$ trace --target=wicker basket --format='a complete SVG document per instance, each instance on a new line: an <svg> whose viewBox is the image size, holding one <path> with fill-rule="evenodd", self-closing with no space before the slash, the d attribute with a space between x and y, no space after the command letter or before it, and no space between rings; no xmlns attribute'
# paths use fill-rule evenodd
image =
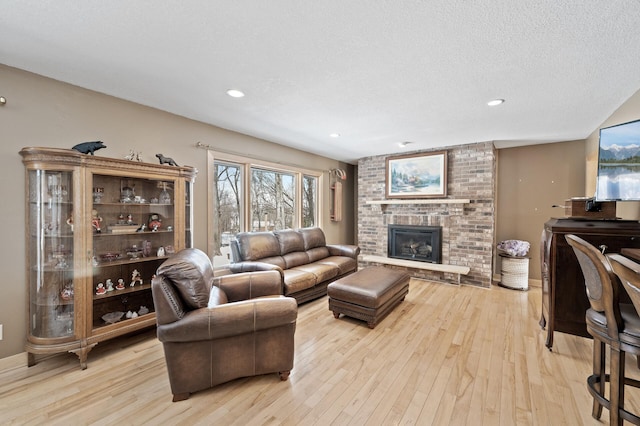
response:
<svg viewBox="0 0 640 426"><path fill-rule="evenodd" d="M522 290L528 290L528 280L529 258L525 257L515 257L501 254L500 256L502 260L501 273L501 280L500 285L508 288Z"/></svg>

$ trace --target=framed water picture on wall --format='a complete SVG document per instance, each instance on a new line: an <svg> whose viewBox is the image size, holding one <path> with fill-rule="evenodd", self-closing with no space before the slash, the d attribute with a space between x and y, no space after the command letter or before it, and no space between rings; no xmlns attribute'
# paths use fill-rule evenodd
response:
<svg viewBox="0 0 640 426"><path fill-rule="evenodd" d="M443 151L405 155L386 158L386 198L444 198L447 194L447 151Z"/></svg>

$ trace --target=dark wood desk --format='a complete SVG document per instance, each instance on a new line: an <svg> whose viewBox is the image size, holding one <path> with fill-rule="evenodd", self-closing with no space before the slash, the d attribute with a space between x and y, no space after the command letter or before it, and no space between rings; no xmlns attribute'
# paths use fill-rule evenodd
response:
<svg viewBox="0 0 640 426"><path fill-rule="evenodd" d="M539 325L547 330L546 346L551 350L553 343L553 332L557 331L585 337L590 337L586 329L585 314L590 305L586 294L583 274L572 248L566 241L565 234L575 234L597 247L606 246L605 253L621 253L623 249L640 251L640 225L639 221L565 218L552 219L545 223L541 241L542 313ZM631 303L625 292L622 298Z"/></svg>

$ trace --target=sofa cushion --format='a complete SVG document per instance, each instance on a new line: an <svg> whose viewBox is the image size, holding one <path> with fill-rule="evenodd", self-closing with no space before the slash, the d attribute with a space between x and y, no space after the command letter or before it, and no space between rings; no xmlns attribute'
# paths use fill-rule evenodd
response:
<svg viewBox="0 0 640 426"><path fill-rule="evenodd" d="M300 252L304 251L304 241L303 237L301 233L291 229L287 229L283 230L278 230L273 232L278 240L280 247L280 254L285 255L292 252Z"/></svg>
<svg viewBox="0 0 640 426"><path fill-rule="evenodd" d="M189 248L180 251L161 264L157 271L157 275L162 275L170 280L177 290L186 306L192 309L196 309L206 307L208 303L214 277L213 268L209 258L205 253L198 249L193 248Z"/></svg>
<svg viewBox="0 0 640 426"><path fill-rule="evenodd" d="M314 262L325 258L329 256L330 255L329 251L327 247L317 247L307 250L306 252L308 256L309 260L309 262Z"/></svg>
<svg viewBox="0 0 640 426"><path fill-rule="evenodd" d="M323 231L319 228L315 227L313 228L304 228L297 230L302 234L304 242L304 250L309 250L318 247L322 247L326 246L325 236Z"/></svg>
<svg viewBox="0 0 640 426"><path fill-rule="evenodd" d="M288 269L283 271L284 275L284 296L294 293L310 288L314 287L316 283L316 278L314 274L309 272L304 271L295 269Z"/></svg>
<svg viewBox="0 0 640 426"><path fill-rule="evenodd" d="M282 257L284 260L287 269L289 269L297 266L302 265L309 263L309 258L306 252L302 251L299 251L286 254Z"/></svg>
<svg viewBox="0 0 640 426"><path fill-rule="evenodd" d="M315 262L318 263L332 265L340 270L339 274L341 275L353 271L357 270L357 260L349 257L337 256L330 256Z"/></svg>
<svg viewBox="0 0 640 426"><path fill-rule="evenodd" d="M276 256L280 256L280 245L278 240L274 234L270 232L244 232L236 234L237 245L240 257L239 261L248 260L253 261Z"/></svg>
<svg viewBox="0 0 640 426"><path fill-rule="evenodd" d="M266 263L274 265L280 267L281 269L285 269L286 268L286 264L282 256L272 256L274 257L270 257L259 259L255 262L262 263Z"/></svg>
<svg viewBox="0 0 640 426"><path fill-rule="evenodd" d="M313 262L315 263L311 263L295 267L294 269L311 273L316 277L316 284L324 281L329 280L335 277L340 273L339 269L335 265L329 264L322 264L318 262Z"/></svg>

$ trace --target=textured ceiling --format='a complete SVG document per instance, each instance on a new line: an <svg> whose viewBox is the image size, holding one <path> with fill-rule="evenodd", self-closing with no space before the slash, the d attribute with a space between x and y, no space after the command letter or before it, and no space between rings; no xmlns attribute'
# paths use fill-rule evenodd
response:
<svg viewBox="0 0 640 426"><path fill-rule="evenodd" d="M0 5L0 59L1 63L211 124L347 162L366 156L398 152L397 142L411 141L410 150L486 141L501 141L502 146L584 139L640 87L640 0L528 0L313 0L179 0L1 0ZM228 88L242 89L247 95L240 100L225 95ZM503 105L491 108L485 102L495 98L507 99ZM342 135L337 140L327 136L334 131Z"/></svg>

